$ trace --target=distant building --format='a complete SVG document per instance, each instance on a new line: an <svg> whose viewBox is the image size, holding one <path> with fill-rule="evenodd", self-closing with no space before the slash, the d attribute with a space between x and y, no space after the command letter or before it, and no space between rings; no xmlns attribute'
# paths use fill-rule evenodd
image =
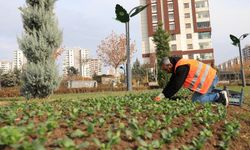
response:
<svg viewBox="0 0 250 150"><path fill-rule="evenodd" d="M240 57L236 57L234 58L229 60L218 65L218 69L221 70L228 70L234 67L235 66L240 64Z"/></svg>
<svg viewBox="0 0 250 150"><path fill-rule="evenodd" d="M247 45L246 47L242 49L243 53L243 57L245 61L248 60L250 60L250 45Z"/></svg>
<svg viewBox="0 0 250 150"><path fill-rule="evenodd" d="M92 75L96 74L97 75L101 75L102 73L102 62L98 59L89 59L88 65L89 63L90 74Z"/></svg>
<svg viewBox="0 0 250 150"><path fill-rule="evenodd" d="M63 71L65 76L67 73L67 68L69 67L73 67L77 69L82 77L92 77L94 73L101 74L102 67L101 62L97 59L95 59L89 58L89 52L87 49L77 48L73 48L69 49L66 49L65 52L65 56L63 62Z"/></svg>
<svg viewBox="0 0 250 150"><path fill-rule="evenodd" d="M13 71L15 68L19 70L22 70L23 66L23 65L27 63L27 60L23 54L24 53L20 50L14 50L14 54L13 52L14 56L13 61L0 61L0 69L4 71L4 73L6 73L10 71Z"/></svg>
<svg viewBox="0 0 250 150"><path fill-rule="evenodd" d="M16 68L20 70L22 70L23 66L23 65L27 63L27 60L24 55L22 51L20 50L15 50L14 53L14 57L13 62L14 68Z"/></svg>
<svg viewBox="0 0 250 150"><path fill-rule="evenodd" d="M198 59L208 64L214 64L214 51L212 46L211 33L211 29L209 9L209 0L140 0L140 5L151 4L146 9L146 11L141 12L141 19L142 41L142 56L144 63L150 64L151 68L155 66L156 59L155 52L155 45L153 41L153 35L157 28L158 23L163 22L163 29L171 34L171 41L169 42L171 54L181 56L184 58L193 59Z"/></svg>
<svg viewBox="0 0 250 150"><path fill-rule="evenodd" d="M65 52L65 56L63 62L63 68L64 74L67 74L67 68L72 67L76 68L79 72L81 76L86 77L90 77L89 68L89 67L85 62L84 60L88 59L88 51L87 49L77 48L72 48L70 49L66 49Z"/></svg>
<svg viewBox="0 0 250 150"><path fill-rule="evenodd" d="M0 70L2 70L2 73L8 73L9 71L13 71L13 63L9 61L0 61Z"/></svg>

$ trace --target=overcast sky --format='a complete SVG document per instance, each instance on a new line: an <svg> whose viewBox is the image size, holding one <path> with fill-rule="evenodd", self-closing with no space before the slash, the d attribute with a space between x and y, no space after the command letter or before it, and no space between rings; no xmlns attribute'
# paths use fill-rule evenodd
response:
<svg viewBox="0 0 250 150"><path fill-rule="evenodd" d="M120 34L125 32L125 25L116 21L115 19L115 5L118 4L122 5L125 9L129 10L139 4L139 0L57 0L55 8L55 12L59 22L59 26L63 31L63 45L69 48L74 47L89 48L91 56L96 56L96 50L101 41L113 31ZM232 46L229 37L229 33L239 36L244 33L250 33L250 0L210 0L210 15L212 30L212 39L215 56L215 63L218 64L231 58L238 56L239 54L237 47ZM24 6L26 0L0 0L0 60L13 60L13 50L18 49L17 38L23 31L20 13L18 7ZM135 40L138 51L133 59L137 57L141 60L141 34L140 15L139 15L132 18L130 22L130 36L132 40ZM242 45L250 44L250 36L242 41Z"/></svg>

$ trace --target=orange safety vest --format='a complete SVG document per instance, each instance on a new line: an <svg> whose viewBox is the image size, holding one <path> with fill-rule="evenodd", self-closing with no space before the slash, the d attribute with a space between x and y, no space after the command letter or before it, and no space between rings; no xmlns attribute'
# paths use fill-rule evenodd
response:
<svg viewBox="0 0 250 150"><path fill-rule="evenodd" d="M176 72L177 67L183 65L189 65L190 68L186 79L183 85L183 87L187 88L193 91L199 92L199 93L203 94L207 93L207 92L211 85L216 75L216 70L212 68L212 67L208 65L193 59L180 59L176 64L174 72Z"/></svg>

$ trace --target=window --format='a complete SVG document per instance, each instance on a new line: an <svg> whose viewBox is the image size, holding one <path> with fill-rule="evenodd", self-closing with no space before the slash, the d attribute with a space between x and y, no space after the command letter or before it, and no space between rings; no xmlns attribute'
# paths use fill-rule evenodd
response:
<svg viewBox="0 0 250 150"><path fill-rule="evenodd" d="M200 59L203 60L208 60L213 59L213 53L203 53L201 54L200 55Z"/></svg>
<svg viewBox="0 0 250 150"><path fill-rule="evenodd" d="M196 14L197 18L209 18L209 11L200 11L202 12L197 12Z"/></svg>
<svg viewBox="0 0 250 150"><path fill-rule="evenodd" d="M206 4L208 3L204 1L198 1L195 3L195 7L198 8L203 8L207 6Z"/></svg>
<svg viewBox="0 0 250 150"><path fill-rule="evenodd" d="M205 28L209 28L210 26L210 22L208 21L204 22L197 22L197 27L198 29Z"/></svg>
<svg viewBox="0 0 250 150"><path fill-rule="evenodd" d="M187 49L193 49L193 45L191 44L187 44Z"/></svg>
<svg viewBox="0 0 250 150"><path fill-rule="evenodd" d="M186 34L186 38L188 39L192 39L192 34Z"/></svg>
<svg viewBox="0 0 250 150"><path fill-rule="evenodd" d="M157 0L151 0L151 3L156 3Z"/></svg>
<svg viewBox="0 0 250 150"><path fill-rule="evenodd" d="M191 28L191 23L186 23L185 26L187 28Z"/></svg>
<svg viewBox="0 0 250 150"><path fill-rule="evenodd" d="M175 41L176 40L176 36L177 35L173 34L171 36L171 41Z"/></svg>
<svg viewBox="0 0 250 150"><path fill-rule="evenodd" d="M155 32L156 31L158 26L156 25L158 24L153 24L153 32Z"/></svg>
<svg viewBox="0 0 250 150"><path fill-rule="evenodd" d="M204 43L199 43L200 50L201 49L206 49L210 48L210 43L208 42L202 42Z"/></svg>
<svg viewBox="0 0 250 150"><path fill-rule="evenodd" d="M211 37L211 32L199 32L198 34L198 38L201 39L210 39Z"/></svg>
<svg viewBox="0 0 250 150"><path fill-rule="evenodd" d="M174 16L173 12L170 12L169 15L169 20L174 20Z"/></svg>
<svg viewBox="0 0 250 150"><path fill-rule="evenodd" d="M172 21L169 25L169 29L171 30L175 30L175 23L173 22Z"/></svg>
<svg viewBox="0 0 250 150"><path fill-rule="evenodd" d="M157 12L157 6L156 5L152 5L152 12Z"/></svg>
<svg viewBox="0 0 250 150"><path fill-rule="evenodd" d="M171 45L171 51L177 50L177 46L178 45L175 44Z"/></svg>
<svg viewBox="0 0 250 150"><path fill-rule="evenodd" d="M191 59L193 59L194 58L193 54L188 54L188 58Z"/></svg>
<svg viewBox="0 0 250 150"><path fill-rule="evenodd" d="M153 14L152 18L152 22L155 23L158 21L157 15L155 14Z"/></svg>
<svg viewBox="0 0 250 150"><path fill-rule="evenodd" d="M185 13L185 18L190 18L190 13Z"/></svg>
<svg viewBox="0 0 250 150"><path fill-rule="evenodd" d="M174 8L173 3L168 3L168 10L173 10Z"/></svg>
<svg viewBox="0 0 250 150"><path fill-rule="evenodd" d="M184 8L189 8L189 3L184 3Z"/></svg>

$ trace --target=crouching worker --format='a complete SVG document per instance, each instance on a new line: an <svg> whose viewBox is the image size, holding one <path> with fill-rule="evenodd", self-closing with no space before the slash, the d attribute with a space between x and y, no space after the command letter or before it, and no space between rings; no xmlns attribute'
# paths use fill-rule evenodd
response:
<svg viewBox="0 0 250 150"><path fill-rule="evenodd" d="M193 59L185 59L178 57L164 57L162 61L162 69L166 71L168 73L172 73L170 80L165 87L162 92L158 96L154 98L155 101L159 101L163 98L170 98L181 89L182 86L189 89L194 92L192 96L192 101L195 102L205 103L210 102L216 102L221 103L226 106L228 106L229 100L228 101L228 96L226 91L222 91L218 93L211 92L215 87L218 81L218 78L216 74L216 70L212 68L212 67L201 62Z"/></svg>

